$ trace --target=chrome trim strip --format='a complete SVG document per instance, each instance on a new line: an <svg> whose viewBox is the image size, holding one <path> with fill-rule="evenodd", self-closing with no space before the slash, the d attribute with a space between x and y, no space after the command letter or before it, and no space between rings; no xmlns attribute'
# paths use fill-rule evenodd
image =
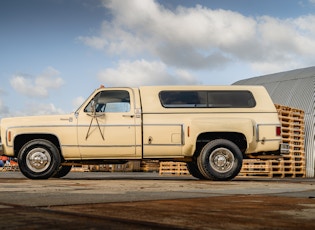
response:
<svg viewBox="0 0 315 230"><path fill-rule="evenodd" d="M143 146L182 146L182 144L143 144Z"/></svg>
<svg viewBox="0 0 315 230"><path fill-rule="evenodd" d="M141 145L79 145L76 147L83 148L91 148L89 147L98 148L109 148L124 147L141 147Z"/></svg>
<svg viewBox="0 0 315 230"><path fill-rule="evenodd" d="M156 123L152 124L146 123L142 125L145 126L183 126L183 124L164 124Z"/></svg>
<svg viewBox="0 0 315 230"><path fill-rule="evenodd" d="M75 148L73 147L77 148L80 146L76 145L62 145L60 146L61 148L65 147L70 148Z"/></svg>
<svg viewBox="0 0 315 230"><path fill-rule="evenodd" d="M149 112L145 112L141 113L144 115L148 115L165 114L175 114L173 115L182 114L231 114L235 113L238 114L242 114L246 113L251 114L255 113L260 114L279 114L276 112L270 112L264 111L266 112L244 111L223 111L213 112L209 111L201 112L203 111L193 112L182 112L184 111L174 112L167 111L165 112L155 112L153 113ZM176 108L175 110L184 109L182 108ZM232 108L224 108L224 110L230 109ZM208 109L206 108L197 108L198 109ZM213 111L213 108L209 108L212 109ZM193 108L193 109L197 109L195 108ZM186 107L185 109L187 109ZM169 110L168 108L167 110Z"/></svg>
<svg viewBox="0 0 315 230"><path fill-rule="evenodd" d="M98 125L101 127L130 127L130 126L135 127L139 127L142 125L138 124L124 124L122 125L118 124L114 124L100 125L102 124ZM74 126L76 127L90 127L90 125L88 124L85 125L85 124L81 125ZM91 127L97 127L99 126L97 125L91 125Z"/></svg>
<svg viewBox="0 0 315 230"><path fill-rule="evenodd" d="M184 124L182 124L181 127L181 144L184 145L185 145L185 135L184 128Z"/></svg>
<svg viewBox="0 0 315 230"><path fill-rule="evenodd" d="M267 140L263 140L265 142L277 141L281 141L281 139L265 139ZM259 140L261 141L263 141L261 140Z"/></svg>
<svg viewBox="0 0 315 230"><path fill-rule="evenodd" d="M89 124L83 125L79 125L73 124L75 125L42 125L26 126L15 126L7 127L7 130L5 131L8 131L8 129L25 128L42 128L53 127L51 128L60 127L74 127L72 128L81 127L87 127L91 126ZM126 124L122 125L118 124L112 124L108 125L99 125L102 127L121 126L140 126L142 125L136 124ZM94 126L98 126L96 125L91 125Z"/></svg>

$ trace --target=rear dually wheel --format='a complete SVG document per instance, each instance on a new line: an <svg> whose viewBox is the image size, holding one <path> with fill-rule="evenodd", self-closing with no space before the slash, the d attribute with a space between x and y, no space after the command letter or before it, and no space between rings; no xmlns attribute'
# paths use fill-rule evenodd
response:
<svg viewBox="0 0 315 230"><path fill-rule="evenodd" d="M201 151L197 159L197 163L199 170L204 177L211 180L230 180L237 176L240 171L242 166L243 156L238 146L231 141L224 139L217 139L212 141L211 141L204 146Z"/></svg>

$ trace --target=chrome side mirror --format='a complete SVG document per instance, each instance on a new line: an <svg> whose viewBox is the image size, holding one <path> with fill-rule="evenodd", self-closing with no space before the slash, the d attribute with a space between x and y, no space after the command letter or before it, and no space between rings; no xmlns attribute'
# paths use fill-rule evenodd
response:
<svg viewBox="0 0 315 230"><path fill-rule="evenodd" d="M95 114L96 112L96 104L97 104L94 99L91 101L91 110L92 114Z"/></svg>

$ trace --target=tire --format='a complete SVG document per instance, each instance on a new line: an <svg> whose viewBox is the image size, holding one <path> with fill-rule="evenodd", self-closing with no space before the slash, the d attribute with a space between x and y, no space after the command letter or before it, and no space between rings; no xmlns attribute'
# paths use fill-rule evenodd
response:
<svg viewBox="0 0 315 230"><path fill-rule="evenodd" d="M20 170L24 176L30 179L47 179L51 177L57 170L60 166L61 160L59 152L55 145L50 142L50 141L42 139L36 139L28 142L23 146L19 152L18 157L18 163Z"/></svg>
<svg viewBox="0 0 315 230"><path fill-rule="evenodd" d="M60 178L65 176L71 171L72 167L73 166L60 166L56 173L52 176L55 178Z"/></svg>
<svg viewBox="0 0 315 230"><path fill-rule="evenodd" d="M186 165L188 170L191 175L199 179L206 179L200 171L196 162L192 161L193 162L187 162Z"/></svg>
<svg viewBox="0 0 315 230"><path fill-rule="evenodd" d="M228 140L222 139L217 139L212 141L211 141L204 146L201 151L197 159L197 163L199 170L203 176L207 179L224 181L233 179L240 171L242 166L243 158L242 153L237 145L232 142Z"/></svg>

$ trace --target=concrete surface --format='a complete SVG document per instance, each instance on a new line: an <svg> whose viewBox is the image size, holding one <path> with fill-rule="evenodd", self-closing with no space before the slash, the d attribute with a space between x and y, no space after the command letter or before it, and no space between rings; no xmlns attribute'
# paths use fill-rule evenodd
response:
<svg viewBox="0 0 315 230"><path fill-rule="evenodd" d="M0 172L0 214L4 221L0 224L0 229L68 229L246 229L315 229L315 179L301 178L267 179L236 179L232 181L220 182L198 180L190 176L160 176L156 173L120 173L72 172L67 176L61 179L37 180L29 180L18 172Z"/></svg>

